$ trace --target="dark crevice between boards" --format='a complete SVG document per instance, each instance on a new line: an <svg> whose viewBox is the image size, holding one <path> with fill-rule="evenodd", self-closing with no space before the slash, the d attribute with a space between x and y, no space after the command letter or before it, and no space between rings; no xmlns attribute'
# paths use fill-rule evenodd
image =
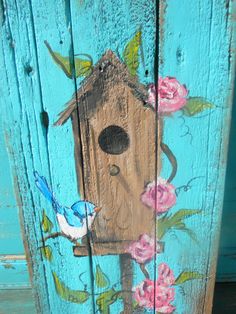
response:
<svg viewBox="0 0 236 314"><path fill-rule="evenodd" d="M6 20L6 7L5 0L0 0L0 22L2 26L3 26Z"/></svg>
<svg viewBox="0 0 236 314"><path fill-rule="evenodd" d="M25 70L28 76L34 75L34 71L35 73L37 77L39 90L39 95L42 112L45 112L44 109L43 95L42 88L42 82L40 70L39 57L37 42L35 24L33 10L33 5L31 1L29 3L30 16L30 20L32 25L32 31L33 43L35 51L35 71L34 67L28 64ZM45 139L47 159L49 177L50 179L50 183L52 182L51 167L49 152L48 142L47 131L46 134Z"/></svg>
<svg viewBox="0 0 236 314"><path fill-rule="evenodd" d="M40 118L41 116L41 122L46 132L47 135L49 124L49 117L47 112L43 110L41 113Z"/></svg>
<svg viewBox="0 0 236 314"><path fill-rule="evenodd" d="M158 169L158 165L159 147L158 143L160 135L159 125L158 108L158 83L159 71L159 67L160 61L159 63L160 41L160 32L159 28L160 14L160 5L159 0L156 0L156 11L155 36L155 40L154 63L154 82L156 90L155 107L155 186L157 186L157 180L159 171ZM155 245L154 250L156 253L157 249L157 217L158 216L154 215L154 236L155 242L154 240ZM154 283L156 283L157 277L157 254L155 254L154 257ZM157 308L156 301L156 284L154 284L154 304L153 313L157 313L156 308ZM157 189L155 189L155 208L157 208Z"/></svg>
<svg viewBox="0 0 236 314"><path fill-rule="evenodd" d="M76 100L76 104L77 108L75 112L75 118L77 119L78 123L78 131L80 150L80 155L79 157L81 161L81 174L82 178L81 179L80 177L78 182L82 183L83 197L83 199L86 199L85 187L84 174L84 163L83 161L84 157L82 151L82 142L80 126L80 116L78 100L77 91L78 89L76 77L75 58L74 44L73 39L74 37L72 22L71 5L70 0L66 0L68 1L65 1L65 15L67 20L67 24L70 25L71 45L69 53L70 62L72 69L72 75L74 83L75 96ZM90 279L92 300L92 308L93 314L97 313L96 312L95 297L94 299L95 291L94 283L93 262L91 239L89 233L87 233L86 238L87 242L88 256L89 261ZM88 217L86 205L85 204L87 230L89 229L88 226ZM80 194L81 189L79 190L78 188L78 193Z"/></svg>

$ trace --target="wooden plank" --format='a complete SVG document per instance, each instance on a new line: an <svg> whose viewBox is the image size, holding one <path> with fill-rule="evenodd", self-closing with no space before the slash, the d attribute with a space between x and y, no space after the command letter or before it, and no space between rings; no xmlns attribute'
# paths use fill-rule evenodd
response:
<svg viewBox="0 0 236 314"><path fill-rule="evenodd" d="M26 167L26 159L32 167L32 161L39 165L41 162L39 156L45 152L43 146L41 149L36 145L32 145L33 132L30 131L29 121L37 121L39 125L41 108L39 99L38 84L35 76L33 76L28 66L28 62L36 63L35 49L32 46L33 41L32 37L31 20L28 4L22 1L20 5L25 7L24 15L17 5L12 3L5 3L7 7L1 7L4 17L3 24L1 24L1 76L6 85L3 86L1 101L1 106L4 117L4 128L8 141L11 159L12 175L14 179L17 203L21 211L22 218L28 216L27 222L25 221L24 229L25 233L29 235L29 240L25 244L29 259L32 255L34 259L34 267L30 270L33 275L34 283L37 287L37 294L35 294L37 306L40 311L44 311L48 306L48 298L45 277L45 266L41 261L38 248L41 244L39 242L40 237L36 235L40 233L39 220L40 220L37 211L32 216L32 208L34 208L34 204L31 193L29 192L30 182L29 173ZM36 160L32 157L32 152L33 146ZM31 89L33 84L36 89ZM35 130L35 125L31 127ZM41 278L36 274L41 274Z"/></svg>
<svg viewBox="0 0 236 314"><path fill-rule="evenodd" d="M72 0L66 3L61 0L56 4L33 0L23 0L19 3L8 0L2 12L0 69L3 80L8 83L4 87L1 102L5 122L4 126L13 154L12 164L17 184L19 205L22 209L25 232L27 236L27 255L33 262L33 282L36 288L37 309L41 313L56 312L75 313L80 312L129 313L147 310L154 313L211 313L218 236L219 232L225 164L225 149L230 115L231 89L233 77L235 44L233 27L234 1L191 1L183 0L181 4L167 0L158 7L143 0L121 2L104 0L97 2ZM96 206L104 202L106 225L102 222L100 231L97 216L91 232L73 249L72 239L59 229L52 206L41 197L35 185L34 170L45 176L60 204L73 204L72 200L78 200L77 182L81 198L91 197ZM145 106L127 83L118 76L117 69L110 73L98 68L103 73L93 83L95 87L83 93L84 99L78 103L79 97L72 101L74 133L69 119L62 126L54 127L60 113L77 89L83 85L84 76L92 75L93 67L105 52L110 49L127 65L132 76L138 63L138 81L146 86L147 97ZM131 133L129 141L125 137L130 152L120 162L117 152L112 151L112 156L101 158L102 151L114 148L108 135L102 142L102 127L109 127L108 121L123 128L122 134ZM142 201L138 210L140 223L123 232L119 231L135 215L135 197ZM147 182L140 182L134 178L139 172L137 158L142 160L142 167L153 172L147 174ZM111 192L107 180L113 187L120 170L131 179L127 183L123 179ZM156 19L159 24L159 60L154 60L156 50ZM118 200L120 204L121 219L118 231L113 222L108 229L109 219L114 222L120 218L116 210ZM151 212L153 216L152 226L143 223ZM98 120L87 111L93 103ZM118 240L124 241L127 236L129 243L126 248L117 244ZM162 165L158 164L159 140L162 153ZM151 109L154 116L155 129L148 115ZM105 174L106 162L108 166L104 183L98 171ZM99 187L90 183L91 177L99 181ZM115 149L127 148L122 140L122 146L115 144ZM125 212L124 199L132 214ZM87 225L89 221L89 212L86 206ZM164 241L163 250L159 247L159 241ZM105 244L107 227L109 242ZM75 167L75 163L82 162L82 167ZM140 213L140 207L145 211L144 217ZM158 75L160 78L156 87L155 80ZM69 118L68 111L61 118ZM138 236L137 231L148 234ZM145 116L150 122L145 126ZM132 196L132 188L138 194ZM94 106L101 101L103 106ZM135 150L139 153L135 160ZM96 232L100 241L96 241Z"/></svg>
<svg viewBox="0 0 236 314"><path fill-rule="evenodd" d="M9 158L7 150L7 141L6 134L4 134L3 123L2 124L3 117L1 117L0 124L0 158L1 170L0 183L0 222L0 250L1 254L23 254L24 250L23 246L23 242L21 236L19 219L19 215L18 211L17 204L14 194L14 184L10 167Z"/></svg>
<svg viewBox="0 0 236 314"><path fill-rule="evenodd" d="M20 313L18 314L36 314L35 307L34 308L33 294L31 289L14 289L12 290L0 290L0 314L5 314L9 313L14 314Z"/></svg>
<svg viewBox="0 0 236 314"><path fill-rule="evenodd" d="M123 55L125 48L128 43L141 28L142 50L139 54L139 81L144 84L152 80L154 75L153 71L155 44L155 3L146 5L145 1L119 3L115 1L103 1L99 3L81 3L78 7L78 2L71 0L72 24L72 30L75 54L90 54L95 64L99 63L93 70L94 81L90 84L90 76L87 83L81 82L81 78L77 78L78 98L78 113L80 124L80 145L82 145L84 179L83 190L86 199L90 200L99 206L101 210L96 218L90 244L93 255L92 262L95 282L94 287L94 302L96 309L102 311L102 301L111 302L110 311L114 313L133 313L132 288L142 281L144 276L138 264L133 263L128 254L121 254L120 258L115 254L124 253L132 240L137 241L141 234L146 233L155 238L155 217L154 212L141 204L140 198L146 184L150 181L155 180L155 112L149 107L144 110L143 103L147 97L147 86L142 86L145 95L141 102L135 98L140 95L139 88L134 88L137 83L133 78L134 84L130 84L125 72ZM108 127L112 125L119 126L127 133L130 139L130 147L119 155L118 153L106 152L106 147L101 148L103 134L116 129ZM73 250L76 256L84 255L83 246L80 245ZM150 273L154 273L154 259L147 266ZM100 58L111 50L113 56L101 60ZM104 286L100 285L99 280L101 276L104 281ZM133 160L130 153L136 150L137 154L133 153ZM97 38L92 43L91 38ZM143 52L144 58L140 57ZM121 60L116 63L115 59ZM80 99L82 93L84 98ZM135 89L134 97L132 94Z"/></svg>
<svg viewBox="0 0 236 314"><path fill-rule="evenodd" d="M47 132L47 147L49 155L51 187L59 203L63 205L70 206L77 200L81 198L81 194L78 195L76 178L77 174L75 170L74 151L74 145L71 125L67 124L62 128L53 127L59 111L75 91L74 80L67 77L54 61L45 44L46 41L53 50L58 52L62 56L67 57L72 68L72 45L70 28L71 22L70 17L69 4L61 1L57 5L56 12L54 3L48 3L46 9L44 1L32 1L32 9L34 20L35 33L42 93L44 108L49 117L49 126ZM89 258L85 257L79 260L74 259L73 255L72 244L67 238L49 238L46 244L59 247L53 252L60 261L51 270L56 273L61 283L73 290L79 291L86 286L87 291L91 293L91 284ZM54 302L50 306L52 311L66 311L70 312L83 311L92 311L92 298L88 293L88 300L79 303L76 299L65 302L65 297L62 296L56 288L54 276L53 290L50 294ZM84 280L76 282L71 282L72 277L79 277L83 275ZM52 78L57 76L57 84ZM52 11L52 15L47 13ZM53 27L49 26L53 23Z"/></svg>
<svg viewBox="0 0 236 314"><path fill-rule="evenodd" d="M74 169L73 145L70 127L65 127L62 131L52 127L58 113L59 105L64 103L74 91L74 84L54 63L43 41L47 40L60 52L67 55L71 45L70 34L68 30L67 9L63 1L57 2L56 11L53 3L23 1L19 3L7 0L4 14L5 22L1 28L1 62L2 78L7 83L4 87L1 103L4 114L4 124L12 154L13 175L18 185L18 206L21 207L27 246L27 257L31 259L32 264L32 277L38 312L43 313L66 311L72 312L85 311L90 311L89 294L85 293L87 301L86 305L80 300L81 295L80 290L85 288L90 289L89 266L86 257L79 262L73 258L72 244L68 239L62 238L46 240L46 249L42 249L42 238L48 236L42 223L43 208L55 231L58 227L52 207L40 194L35 185L34 170L45 176L52 187L60 202L68 204L78 197L76 186L76 177ZM84 281L79 278L82 273L86 273ZM71 282L71 278L78 278L78 280ZM63 156L63 151L69 154ZM74 193L72 187L74 183Z"/></svg>
<svg viewBox="0 0 236 314"><path fill-rule="evenodd" d="M19 289L30 288L30 283L28 270L27 263L25 257L26 256L15 255L1 256L0 254L0 290L7 289Z"/></svg>
<svg viewBox="0 0 236 314"><path fill-rule="evenodd" d="M175 277L187 269L191 272L197 272L203 275L204 280L194 280L175 288L175 305L177 313L211 313L212 301L216 267L217 253L223 196L229 126L230 120L235 59L235 1L197 1L193 2L183 1L179 3L167 0L162 3L160 20L162 27L160 34L160 68L159 76L164 77L170 76L176 79L181 85L185 84L189 97L199 97L203 99L191 99L187 101L186 107L164 119L163 141L168 145L176 157L178 164L178 170L176 176L172 182L177 192L177 203L170 213L175 213L182 209L199 209L202 213L195 214L171 233L167 233L163 240L165 244L164 259L173 270ZM168 161L163 160L162 176L165 177L169 167ZM189 232L186 227L195 233L195 242L188 236ZM196 110L199 104L205 105L208 110ZM214 105L206 106L207 102ZM189 235L193 238L193 233Z"/></svg>
<svg viewBox="0 0 236 314"><path fill-rule="evenodd" d="M236 219L235 208L235 191L236 187L235 184L236 180L235 159L236 156L235 145L234 145L236 137L236 101L235 96L234 97L232 112L232 117L230 133L229 145L229 149L227 163L226 181L223 208L222 223L221 228L220 243L218 259L217 271L217 275L216 280L220 282L230 282L228 281L236 282L236 249L235 226ZM234 83L234 95L236 87Z"/></svg>

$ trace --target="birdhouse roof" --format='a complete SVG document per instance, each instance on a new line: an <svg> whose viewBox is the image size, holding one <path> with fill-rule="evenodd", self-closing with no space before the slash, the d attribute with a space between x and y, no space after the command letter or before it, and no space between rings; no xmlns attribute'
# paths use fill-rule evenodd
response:
<svg viewBox="0 0 236 314"><path fill-rule="evenodd" d="M131 76L127 67L111 50L108 50L102 57L94 67L92 72L81 84L81 86L73 96L73 98L66 104L66 108L59 114L59 118L55 123L55 125L61 125L65 123L71 115L73 111L77 108L77 104L82 100L86 98L86 95L93 92L93 88L96 83L102 76L106 75L106 78L112 76L111 80L115 80L115 82L122 81L131 89L135 97L143 101L147 100L147 90L146 86L138 82L136 77ZM91 108L87 108L88 110Z"/></svg>

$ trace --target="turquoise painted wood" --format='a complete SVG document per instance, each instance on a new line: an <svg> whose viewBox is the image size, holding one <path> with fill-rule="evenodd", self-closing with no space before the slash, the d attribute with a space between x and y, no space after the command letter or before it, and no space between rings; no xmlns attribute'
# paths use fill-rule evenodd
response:
<svg viewBox="0 0 236 314"><path fill-rule="evenodd" d="M235 143L236 132L235 123L236 108L235 97L234 97L231 126L230 132L229 147L227 167L226 177L225 192L224 199L222 220L220 242L218 262L217 271L217 281L226 282L231 281L236 282L236 267L235 248L236 244L235 229L235 223L236 219L235 212L235 184L236 180L235 163L235 155L236 157L235 147L234 143ZM234 87L234 96L235 94L235 85Z"/></svg>
<svg viewBox="0 0 236 314"><path fill-rule="evenodd" d="M32 314L36 313L35 310L32 293L31 289L21 289L17 290L11 289L13 290L0 290L0 313L3 314L10 313L15 314L19 313L20 314Z"/></svg>
<svg viewBox="0 0 236 314"><path fill-rule="evenodd" d="M30 287L27 264L24 255L23 241L20 229L19 213L14 193L14 179L12 175L9 159L9 157L12 153L8 148L7 143L8 139L3 127L3 116L1 116L0 127L0 162L1 166L0 187L0 289L6 289L24 287Z"/></svg>
<svg viewBox="0 0 236 314"><path fill-rule="evenodd" d="M174 181L175 186L183 186L190 180L194 178L186 192L182 191L179 195L179 206L185 207L198 208L202 210L202 215L188 220L189 226L197 231L197 245L183 236L177 242L171 234L166 242L172 242L175 249L170 245L166 250L166 258L169 263L181 260L185 263L186 267L193 267L205 273L208 280L204 283L200 281L194 282L186 293L184 299L177 298L179 313L191 313L196 311L200 313L211 313L211 300L217 258L217 241L219 237L221 209L223 200L224 180L227 141L230 122L230 105L232 101L231 95L233 86L234 68L234 36L231 32L233 27L228 18L234 16L233 6L235 2L215 1L198 1L193 5L187 1L182 2L181 7L175 2L169 1L164 9L165 15L162 56L163 62L161 69L162 75L169 75L177 77L186 84L192 97L200 95L215 104L216 110L194 117L191 121L187 118L179 116L175 121L171 119L166 120L165 135L166 141L176 153L180 168ZM185 253L180 249L184 246ZM179 267L175 262L175 268Z"/></svg>
<svg viewBox="0 0 236 314"><path fill-rule="evenodd" d="M18 203L23 218L28 260L29 258L37 311L41 313L120 313L142 312L151 313L211 313L211 308L224 186L224 179L233 81L235 44L234 22L235 2L223 0L216 1L202 0L191 2L184 0L180 4L171 0L155 3L142 0L134 1L120 1L60 0L55 3L47 1L23 0L19 2L8 0L1 3L1 19L0 66L1 80L6 83L1 88L1 103L4 130L11 154L12 174L15 178ZM139 58L138 81L147 86L155 81L157 76L174 78L174 85L179 87L179 108L172 108L169 115L161 110L163 94L158 93L158 107L152 111L156 115L157 133L169 149L157 140L156 155L161 156L162 164L153 175L154 184L164 185L170 199L164 216L159 206L155 219L158 228L153 235L156 239L149 239L148 246L159 250L157 255L153 254L150 262L140 267L136 256L132 255L134 302L129 312L124 304L125 293L122 289L119 257L115 255L78 257L73 254L73 243L64 236L50 237L50 233L60 232L53 208L38 191L33 174L35 170L46 178L60 203L70 205L79 199L75 163L72 123L70 119L62 126L54 126L59 114L71 98L76 89L83 85L82 77L75 79L75 68L70 77L64 73L74 68L77 57L88 60L84 54L91 56L95 65L109 48L122 60L125 48L136 32L141 29L142 46L138 41ZM45 40L53 51L70 58L65 72L53 60L46 45ZM151 295L146 291L145 297L138 297L138 291L149 284L161 301L154 304L150 301ZM176 168L177 159L177 172L170 182L156 180L157 175L167 181L172 167ZM148 187L144 186L144 195L148 195ZM174 224L170 217L179 217ZM59 63L65 67L65 60L61 59ZM167 301L163 301L163 293L167 294ZM159 284L154 290L155 279ZM159 248L159 240L165 245ZM158 87L163 83L159 79ZM159 199L155 198L155 206Z"/></svg>
<svg viewBox="0 0 236 314"><path fill-rule="evenodd" d="M1 261L0 268L0 290L21 289L27 289L31 287L30 284L28 269L27 264L25 258L19 259L19 256L14 256L13 258L11 254L11 259L3 258L0 261Z"/></svg>
<svg viewBox="0 0 236 314"><path fill-rule="evenodd" d="M1 180L0 185L1 205L0 207L1 221L0 250L1 254L23 254L24 252L23 243L21 238L20 229L19 219L16 200L15 201L13 186L13 179L11 173L8 156L6 148L7 148L6 142L7 140L5 137L4 130L2 126L2 121L3 117L1 117L0 150L0 162L2 166L1 168L2 174L0 180Z"/></svg>

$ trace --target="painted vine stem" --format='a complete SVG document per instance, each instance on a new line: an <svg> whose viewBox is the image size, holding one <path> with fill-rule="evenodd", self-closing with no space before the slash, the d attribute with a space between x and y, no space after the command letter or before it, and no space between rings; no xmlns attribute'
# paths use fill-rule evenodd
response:
<svg viewBox="0 0 236 314"><path fill-rule="evenodd" d="M140 197L141 202L156 213L157 217L157 238L156 240L145 234L141 234L137 240L132 242L127 248L126 251L139 266L144 276L144 280L133 288L133 307L134 311L138 309L139 313L143 310L156 308L157 313L173 313L176 309L173 303L175 299L176 287L183 284L187 281L197 279L203 279L203 276L198 272L193 270L183 271L179 274L174 274L170 266L165 263L158 264L158 276L155 282L151 279L147 268L147 264L152 261L156 254L161 254L161 248L159 242L164 240L166 234L172 230L176 230L185 232L195 241L197 241L194 231L188 228L186 224L185 219L201 213L200 209L180 209L172 214L171 209L178 204L177 199L180 191L188 189L196 178L192 178L187 184L177 188L171 183L177 172L177 159L167 144L161 142L161 149L172 165L172 170L168 180L161 177L155 178L144 187L144 191ZM184 116L191 117L202 113L204 110L214 108L213 104L201 97L188 97L189 92L186 86L180 83L176 78L167 76L158 78L157 87L153 82L147 86L147 95L146 104L156 111L156 98L158 95L158 114L163 118L167 118L174 115L176 112L181 110ZM108 276L104 273L98 264L96 268L95 280L96 286L103 291L97 294L96 304L101 314L109 313L109 309L112 304L123 297L126 291L117 290L115 285L111 287ZM123 54L123 60L132 76L137 77L137 72L139 65L139 52L141 48L141 30L139 29L127 44L124 49ZM45 243L51 241L59 236L66 237L70 242L75 242L74 238L62 231L52 233L53 225L51 221L43 210L42 223L42 228L45 235L42 241L43 246L40 248L44 257L50 262L53 258L52 246ZM81 290L72 290L68 287L60 280L55 272L52 272L56 290L59 296L66 301L73 302L81 304L86 302L91 294L87 289L87 285ZM74 61L76 77L85 77L93 72L93 58L87 54L79 54L80 58L75 56ZM71 65L70 58L62 56L53 50L47 41L44 42L54 62L61 68L68 78L73 79L73 73Z"/></svg>

